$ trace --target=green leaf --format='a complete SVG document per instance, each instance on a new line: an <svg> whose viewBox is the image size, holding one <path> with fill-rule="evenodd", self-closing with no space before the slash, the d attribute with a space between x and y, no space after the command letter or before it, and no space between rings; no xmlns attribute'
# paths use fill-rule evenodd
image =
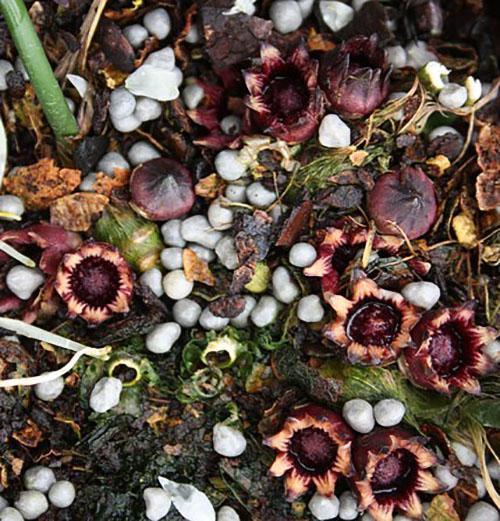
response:
<svg viewBox="0 0 500 521"><path fill-rule="evenodd" d="M500 428L500 401L493 399L487 399L485 400L475 400L470 402L465 409L465 413L469 414L477 420L483 427Z"/></svg>

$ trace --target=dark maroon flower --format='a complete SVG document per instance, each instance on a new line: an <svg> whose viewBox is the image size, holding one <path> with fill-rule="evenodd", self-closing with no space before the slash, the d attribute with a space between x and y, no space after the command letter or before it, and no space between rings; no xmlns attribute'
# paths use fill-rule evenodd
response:
<svg viewBox="0 0 500 521"><path fill-rule="evenodd" d="M437 211L437 202L435 190L433 183L419 167L406 166L399 171L387 173L378 178L373 189L368 196L368 208L370 216L375 222L380 232L395 235L401 235L401 229L409 239L415 239L425 234L431 227L436 219Z"/></svg>
<svg viewBox="0 0 500 521"><path fill-rule="evenodd" d="M312 137L318 127L319 119L323 113L323 102L321 92L317 84L318 62L310 58L304 46L297 47L287 58L283 57L279 50L268 44L261 46L261 65L244 73L246 85L250 93L246 102L249 108L252 121L263 131L274 137L290 143L302 142Z"/></svg>
<svg viewBox="0 0 500 521"><path fill-rule="evenodd" d="M439 310L427 313L414 328L411 333L414 344L405 350L402 360L402 367L409 378L414 384L427 389L432 389L442 393L449 394L452 389L461 389L470 393L477 394L481 391L477 377L485 373L490 369L491 363L483 350L491 342L496 338L497 333L493 328L476 326L474 322L474 303L470 302L460 307Z"/></svg>
<svg viewBox="0 0 500 521"><path fill-rule="evenodd" d="M324 55L321 61L320 76L320 84L332 110L347 118L353 119L368 115L380 105L388 95L390 69L387 64L384 51L378 44L377 35L372 35L371 37L357 36L346 41L338 48Z"/></svg>

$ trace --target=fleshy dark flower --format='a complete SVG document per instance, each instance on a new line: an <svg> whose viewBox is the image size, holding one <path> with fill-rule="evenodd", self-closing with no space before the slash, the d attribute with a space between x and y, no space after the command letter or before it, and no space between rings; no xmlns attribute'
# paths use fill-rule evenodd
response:
<svg viewBox="0 0 500 521"><path fill-rule="evenodd" d="M69 317L79 316L92 324L99 324L116 313L128 313L133 290L133 275L132 270L116 248L106 243L93 242L82 245L76 252L65 255L58 270L54 287L67 306Z"/></svg>
<svg viewBox="0 0 500 521"><path fill-rule="evenodd" d="M412 331L413 345L405 350L401 365L407 375L415 385L425 388L448 394L454 389L461 389L470 393L477 394L481 391L477 377L485 373L490 369L491 363L483 349L496 338L497 333L493 328L477 326L474 321L474 303L470 302L460 307L446 309L442 309L425 314Z"/></svg>
<svg viewBox="0 0 500 521"><path fill-rule="evenodd" d="M250 94L246 102L249 108L252 121L263 131L276 138L281 139L289 143L303 142L313 136L319 124L319 119L323 113L323 99L318 84L318 64L316 60L311 59L303 46L297 47L286 59L278 49L268 44L261 46L261 62L260 66L244 72L245 81Z"/></svg>
<svg viewBox="0 0 500 521"><path fill-rule="evenodd" d="M386 364L394 361L410 341L410 332L412 328L418 321L419 317L414 307L410 304L398 293L379 288L375 282L361 274L353 284L351 300L339 295L330 295L327 300L336 313L336 319L325 327L324 334L328 339L346 349L348 358L351 363L360 363L373 365Z"/></svg>
<svg viewBox="0 0 500 521"><path fill-rule="evenodd" d="M366 509L376 521L392 521L394 509L412 518L421 519L423 515L422 505L418 493L437 493L444 488L428 469L437 463L436 455L421 444L414 436L400 428L380 428L368 434L358 437L353 444L352 459L356 473L354 481L354 485L359 495L361 509Z"/></svg>
<svg viewBox="0 0 500 521"><path fill-rule="evenodd" d="M288 500L293 500L304 494L313 483L319 493L328 496L333 494L338 477L349 473L351 462L350 451L351 443L354 438L354 433L338 414L319 406L313 405L305 405L294 409L292 413L286 420L281 430L276 434L266 439L264 443L278 451L278 455L270 469L270 474L275 477L286 475L285 484L285 489Z"/></svg>
<svg viewBox="0 0 500 521"><path fill-rule="evenodd" d="M376 34L370 37L356 36L346 41L338 48L324 55L321 61L320 76L320 84L332 110L347 118L354 119L368 115L380 105L388 95L390 70L387 64L384 51L378 44Z"/></svg>

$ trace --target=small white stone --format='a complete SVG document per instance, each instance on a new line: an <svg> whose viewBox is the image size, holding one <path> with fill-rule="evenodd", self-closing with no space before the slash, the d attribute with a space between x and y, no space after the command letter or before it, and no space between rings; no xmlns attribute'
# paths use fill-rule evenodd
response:
<svg viewBox="0 0 500 521"><path fill-rule="evenodd" d="M141 47L147 38L148 38L149 34L145 27L139 24L133 24L128 26L123 29L123 33L131 45L136 49Z"/></svg>
<svg viewBox="0 0 500 521"><path fill-rule="evenodd" d="M55 507L60 508L67 508L73 503L76 496L75 486L70 481L64 480L60 480L55 483L49 490L48 497L50 501Z"/></svg>
<svg viewBox="0 0 500 521"><path fill-rule="evenodd" d="M260 208L264 208L268 206L273 203L276 199L276 195L274 191L269 190L263 186L261 182L252 182L246 189L246 196L249 202L255 207Z"/></svg>
<svg viewBox="0 0 500 521"><path fill-rule="evenodd" d="M74 101L70 98L69 97L65 97L66 102L68 107L70 111L74 114L76 110L76 105Z"/></svg>
<svg viewBox="0 0 500 521"><path fill-rule="evenodd" d="M396 515L395 517L394 515L393 521L411 521L413 520L408 517L403 515Z"/></svg>
<svg viewBox="0 0 500 521"><path fill-rule="evenodd" d="M404 114L404 110L405 109L401 108L400 109L393 113L392 112L392 117L395 121L399 121L403 120L405 116ZM392 101L404 97L406 94L406 92L394 92L388 95L388 101Z"/></svg>
<svg viewBox="0 0 500 521"><path fill-rule="evenodd" d="M395 399L385 399L378 402L374 407L374 416L377 423L384 427L394 426L400 423L405 415L406 409L403 403Z"/></svg>
<svg viewBox="0 0 500 521"><path fill-rule="evenodd" d="M405 299L412 304L427 310L431 309L439 300L441 295L439 286L431 282L423 281L419 281L410 283L404 286L401 292Z"/></svg>
<svg viewBox="0 0 500 521"><path fill-rule="evenodd" d="M88 81L80 75L72 74L68 74L66 77L67 79L72 85L76 90L82 99L84 98L88 90Z"/></svg>
<svg viewBox="0 0 500 521"><path fill-rule="evenodd" d="M7 84L6 77L8 73L14 70L14 69L13 65L9 62L5 60L1 59L0 62L0 91L6 91L8 88Z"/></svg>
<svg viewBox="0 0 500 521"><path fill-rule="evenodd" d="M12 214L16 216L21 217L25 210L23 200L16 196L12 195L0 195L0 212L4 212Z"/></svg>
<svg viewBox="0 0 500 521"><path fill-rule="evenodd" d="M315 248L310 243L301 242L293 245L289 252L289 261L291 265L302 268L310 266L317 258L317 253Z"/></svg>
<svg viewBox="0 0 500 521"><path fill-rule="evenodd" d="M157 324L154 328L146 337L146 348L151 352L157 354L161 354L169 352L175 343L179 338L182 332L181 326L175 322L166 322L168 323Z"/></svg>
<svg viewBox="0 0 500 521"><path fill-rule="evenodd" d="M312 13L315 1L316 0L296 0L297 4L298 4L301 11L302 17L304 19L305 19Z"/></svg>
<svg viewBox="0 0 500 521"><path fill-rule="evenodd" d="M150 288L153 293L158 297L160 297L164 294L162 283L162 275L161 271L157 268L151 268L142 274L139 279L140 283Z"/></svg>
<svg viewBox="0 0 500 521"><path fill-rule="evenodd" d="M20 56L17 56L15 62L14 67L16 71L21 72L25 81L29 81L29 76L26 69L24 64Z"/></svg>
<svg viewBox="0 0 500 521"><path fill-rule="evenodd" d="M351 131L348 125L346 125L336 114L328 114L323 119L319 128L319 141L321 145L330 148L340 148L349 146L351 143Z"/></svg>
<svg viewBox="0 0 500 521"><path fill-rule="evenodd" d="M220 198L216 198L210 205L208 209L207 215L210 225L214 228L218 230L226 230L232 227L234 215L232 210L226 206L224 206L224 201Z"/></svg>
<svg viewBox="0 0 500 521"><path fill-rule="evenodd" d="M273 294L279 301L285 304L290 304L300 296L300 289L293 280L288 270L284 267L280 265L273 273L272 278Z"/></svg>
<svg viewBox="0 0 500 521"><path fill-rule="evenodd" d="M342 414L347 423L357 432L365 434L373 430L375 425L375 421L373 413L373 409L370 403L362 399L354 399L346 402L343 407Z"/></svg>
<svg viewBox="0 0 500 521"><path fill-rule="evenodd" d="M213 314L207 306L202 312L199 318L199 322L200 326L207 330L212 330L217 331L221 330L229 324L230 320L229 318L218 317Z"/></svg>
<svg viewBox="0 0 500 521"><path fill-rule="evenodd" d="M162 113L162 107L161 103L155 100L145 97L137 97L136 107L134 113L135 117L142 122L154 120L160 117Z"/></svg>
<svg viewBox="0 0 500 521"><path fill-rule="evenodd" d="M18 501L17 499L14 505L24 518L26 520L33 520L39 517L49 509L49 504L44 494L36 490L21 491Z"/></svg>
<svg viewBox="0 0 500 521"><path fill-rule="evenodd" d="M187 43L194 44L198 43L200 40L200 36L199 31L197 25L193 23L190 28L187 35L186 34L185 40Z"/></svg>
<svg viewBox="0 0 500 521"><path fill-rule="evenodd" d="M182 238L181 231L181 227L182 221L178 219L173 219L164 223L161 227L161 231L163 238L164 244L171 246L183 247L186 245L186 241Z"/></svg>
<svg viewBox="0 0 500 521"><path fill-rule="evenodd" d="M190 295L194 287L194 283L186 279L183 269L177 269L165 275L163 282L163 286L166 296L173 300L180 300L185 298Z"/></svg>
<svg viewBox="0 0 500 521"><path fill-rule="evenodd" d="M451 109L455 109L459 108L463 106L467 100L467 92L466 88L462 86L455 83L447 83L442 89L439 94L438 99L441 104L445 107Z"/></svg>
<svg viewBox="0 0 500 521"><path fill-rule="evenodd" d="M21 265L16 265L8 271L6 278L6 284L9 290L22 300L28 300L36 290L38 288L44 283L45 278L41 271Z"/></svg>
<svg viewBox="0 0 500 521"><path fill-rule="evenodd" d="M90 400L90 406L92 410L99 413L103 413L108 411L119 404L122 387L122 383L120 379L113 377L102 377L95 385L91 393Z"/></svg>
<svg viewBox="0 0 500 521"><path fill-rule="evenodd" d="M56 399L60 396L64 389L65 384L63 376L57 378L48 382L39 383L34 386L34 391L36 396L40 399L48 402L52 401Z"/></svg>
<svg viewBox="0 0 500 521"><path fill-rule="evenodd" d="M436 61L437 59L436 55L429 51L428 51L426 42L422 41L415 41L417 42L412 42L406 46L407 57L408 57L406 65L414 68L415 69L419 69L427 64L428 62L433 60Z"/></svg>
<svg viewBox="0 0 500 521"><path fill-rule="evenodd" d="M474 477L477 492L479 500L480 499L482 499L486 494L486 489L484 481L481 477L477 476Z"/></svg>
<svg viewBox="0 0 500 521"><path fill-rule="evenodd" d="M275 29L282 34L286 34L295 31L301 26L303 19L300 7L296 1L292 0L275 0L271 5L269 12L269 16L274 25Z"/></svg>
<svg viewBox="0 0 500 521"><path fill-rule="evenodd" d="M0 521L24 521L24 519L20 512L16 509L12 507L7 507L0 511Z"/></svg>
<svg viewBox="0 0 500 521"><path fill-rule="evenodd" d="M56 478L53 470L45 466L40 465L29 468L24 474L23 481L25 488L29 490L36 490L45 494L56 481Z"/></svg>
<svg viewBox="0 0 500 521"><path fill-rule="evenodd" d="M143 497L146 507L146 516L149 521L158 521L167 515L171 507L171 497L166 491L159 487L147 487L143 493Z"/></svg>
<svg viewBox="0 0 500 521"><path fill-rule="evenodd" d="M256 0L233 0L233 6L228 10L223 12L224 15L229 16L242 13L251 16L255 13L256 8L254 4Z"/></svg>
<svg viewBox="0 0 500 521"><path fill-rule="evenodd" d="M8 502L6 499L1 496L0 497L0 512L7 507L9 503Z"/></svg>
<svg viewBox="0 0 500 521"><path fill-rule="evenodd" d="M194 110L199 104L203 99L205 94L202 86L197 83L185 86L182 92L182 97L185 104L189 110Z"/></svg>
<svg viewBox="0 0 500 521"><path fill-rule="evenodd" d="M139 128L142 122L133 114L132 115L119 119L111 117L111 121L116 130L122 133L127 133L132 132Z"/></svg>
<svg viewBox="0 0 500 521"><path fill-rule="evenodd" d="M500 341L498 340L494 340L494 341L490 343L486 346L485 351L486 355L495 363L500 363Z"/></svg>
<svg viewBox="0 0 500 521"><path fill-rule="evenodd" d="M386 47L385 51L387 60L389 64L391 64L395 68L401 68L406 66L407 58L407 54L405 49L399 45L394 46L390 46Z"/></svg>
<svg viewBox="0 0 500 521"><path fill-rule="evenodd" d="M374 521L374 518L367 512L366 513L365 512L361 518L361 521Z"/></svg>
<svg viewBox="0 0 500 521"><path fill-rule="evenodd" d="M226 181L234 181L245 175L247 168L239 159L238 151L233 150L223 150L218 153L214 160L215 168L219 176Z"/></svg>
<svg viewBox="0 0 500 521"><path fill-rule="evenodd" d="M319 322L323 319L324 315L324 310L321 301L320 297L317 295L309 295L300 299L298 305L297 311L297 315L300 320L304 322L311 323Z"/></svg>
<svg viewBox="0 0 500 521"><path fill-rule="evenodd" d="M239 315L235 317L230 320L231 325L238 328L244 328L248 327L249 322L249 318L251 314L257 303L256 299L250 295L244 295L245 302L245 306L243 310Z"/></svg>
<svg viewBox="0 0 500 521"><path fill-rule="evenodd" d="M241 118L235 115L228 115L221 120L220 123L221 130L227 135L234 136L238 135L241 131L242 123Z"/></svg>
<svg viewBox="0 0 500 521"><path fill-rule="evenodd" d="M239 263L235 242L232 236L225 236L219 240L215 248L215 252L221 264L229 270L234 270L238 267Z"/></svg>
<svg viewBox="0 0 500 521"><path fill-rule="evenodd" d="M495 458L494 460L493 460L487 465L488 473L489 473L492 480L500 480L500 464Z"/></svg>
<svg viewBox="0 0 500 521"><path fill-rule="evenodd" d="M183 268L183 249L179 247L170 247L162 250L160 257L161 262L164 267L169 270L175 270Z"/></svg>
<svg viewBox="0 0 500 521"><path fill-rule="evenodd" d="M179 79L179 75L177 71L171 71L144 63L129 76L125 83L126 88L133 94L139 96L145 96L160 101L170 101L176 99L179 95L178 85Z"/></svg>
<svg viewBox="0 0 500 521"><path fill-rule="evenodd" d="M138 141L132 145L128 152L127 156L130 163L134 166L144 163L150 160L159 158L162 156L155 147L146 141Z"/></svg>
<svg viewBox="0 0 500 521"><path fill-rule="evenodd" d="M110 98L109 113L112 118L119 120L132 115L136 107L136 98L124 87L120 87L111 92Z"/></svg>
<svg viewBox="0 0 500 521"><path fill-rule="evenodd" d="M450 490L454 488L458 483L458 478L453 475L450 471L449 467L444 465L437 465L435 468L434 473L436 477L446 488L446 490Z"/></svg>
<svg viewBox="0 0 500 521"><path fill-rule="evenodd" d="M149 12L144 16L143 23L145 27L149 32L151 34L161 40L167 37L170 32L171 28L171 22L170 17L167 11L163 8L158 8Z"/></svg>
<svg viewBox="0 0 500 521"><path fill-rule="evenodd" d="M473 449L459 442L455 442L450 443L457 458L462 465L469 467L474 466L477 459L477 455Z"/></svg>
<svg viewBox="0 0 500 521"><path fill-rule="evenodd" d="M181 235L184 240L189 242L193 242L210 249L214 249L217 243L222 237L221 231L213 230L205 215L195 215L190 217L189 217L182 222L181 229Z"/></svg>
<svg viewBox="0 0 500 521"><path fill-rule="evenodd" d="M100 159L98 163L96 168L98 172L103 172L112 178L114 175L114 170L118 168L126 170L130 170L130 166L126 159L118 152L108 152Z"/></svg>
<svg viewBox="0 0 500 521"><path fill-rule="evenodd" d="M256 326L261 328L269 325L275 321L279 313L281 306L279 302L274 297L270 296L264 296L260 298L257 304L252 311L250 315L252 321Z"/></svg>
<svg viewBox="0 0 500 521"><path fill-rule="evenodd" d="M186 247L195 252L198 257L208 263L212 262L216 257L215 252L211 249L205 247L198 244L193 243L189 243Z"/></svg>
<svg viewBox="0 0 500 521"><path fill-rule="evenodd" d="M243 203L246 201L246 188L244 185L230 184L226 187L225 196L228 200L232 202Z"/></svg>
<svg viewBox="0 0 500 521"><path fill-rule="evenodd" d="M371 0L352 0L352 7L357 11L361 10L361 9L365 3L369 2Z"/></svg>
<svg viewBox="0 0 500 521"><path fill-rule="evenodd" d="M201 306L196 302L190 299L185 298L177 301L174 305L172 309L173 317L176 322L181 326L185 328L192 328L197 324L202 311Z"/></svg>
<svg viewBox="0 0 500 521"><path fill-rule="evenodd" d="M347 492L342 493L339 499L340 501L339 515L340 519L345 520L352 520L358 518L358 505L356 500L354 496L350 491L345 491Z"/></svg>
<svg viewBox="0 0 500 521"><path fill-rule="evenodd" d="M226 457L238 457L245 451L247 444L245 437L240 431L232 427L225 425L222 423L217 423L213 428L213 444L215 452Z"/></svg>
<svg viewBox="0 0 500 521"><path fill-rule="evenodd" d="M222 506L219 510L217 514L217 521L240 521L240 517L236 511L231 507L227 506Z"/></svg>
<svg viewBox="0 0 500 521"><path fill-rule="evenodd" d="M308 504L308 508L316 519L323 521L334 519L338 517L340 503L338 498L333 494L329 497L320 495L317 491L312 497Z"/></svg>
<svg viewBox="0 0 500 521"><path fill-rule="evenodd" d="M465 87L467 91L467 104L472 105L481 98L482 94L482 85L480 79L475 79L471 76L468 76L465 81Z"/></svg>
<svg viewBox="0 0 500 521"><path fill-rule="evenodd" d="M451 134L462 137L460 133L454 128L449 126L439 126L435 128L429 133L429 141L431 141L439 137L443 136L447 134Z"/></svg>
<svg viewBox="0 0 500 521"><path fill-rule="evenodd" d="M499 521L500 517L498 509L488 503L481 501L479 501L472 506L469 510L465 519L465 521Z"/></svg>
<svg viewBox="0 0 500 521"><path fill-rule="evenodd" d="M353 20L355 12L353 8L342 2L338 1L320 0L319 5L319 10L324 23L334 32L339 31L348 25Z"/></svg>
<svg viewBox="0 0 500 521"><path fill-rule="evenodd" d="M169 71L174 71L175 67L175 55L174 51L172 47L165 47L161 49L150 54L143 63L157 68L162 69Z"/></svg>

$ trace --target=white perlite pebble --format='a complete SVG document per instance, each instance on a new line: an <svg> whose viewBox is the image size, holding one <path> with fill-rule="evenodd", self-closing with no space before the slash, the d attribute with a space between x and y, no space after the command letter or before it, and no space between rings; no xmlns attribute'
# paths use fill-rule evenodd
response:
<svg viewBox="0 0 500 521"><path fill-rule="evenodd" d="M319 3L319 10L323 21L333 32L337 32L349 24L353 20L355 12L353 8L344 3L339 1L321 0Z"/></svg>
<svg viewBox="0 0 500 521"><path fill-rule="evenodd" d="M249 318L251 314L257 303L256 299L250 295L244 295L245 302L245 306L243 310L239 315L235 317L230 320L231 325L238 328L246 328L249 323Z"/></svg>
<svg viewBox="0 0 500 521"><path fill-rule="evenodd" d="M199 322L200 326L207 330L212 330L217 331L221 330L229 324L230 319L216 316L206 307L202 312L199 318Z"/></svg>
<svg viewBox="0 0 500 521"><path fill-rule="evenodd" d="M289 304L299 297L300 293L300 289L293 280L288 270L284 267L280 266L273 271L272 280L273 294L279 301L285 304Z"/></svg>
<svg viewBox="0 0 500 521"><path fill-rule="evenodd" d="M66 102L68 107L73 114L74 114L76 109L76 105L74 101L70 98L69 97L65 97Z"/></svg>
<svg viewBox="0 0 500 521"><path fill-rule="evenodd" d="M234 270L238 267L239 263L235 242L232 236L225 236L219 240L215 248L215 252L221 264L229 270Z"/></svg>
<svg viewBox="0 0 500 521"><path fill-rule="evenodd" d="M321 145L330 148L340 148L349 146L351 143L351 130L336 114L328 114L323 119L319 128L319 141Z"/></svg>
<svg viewBox="0 0 500 521"><path fill-rule="evenodd" d="M162 283L162 275L161 271L157 268L151 268L143 273L139 278L141 284L148 287L157 297L161 297L164 293Z"/></svg>
<svg viewBox="0 0 500 521"><path fill-rule="evenodd" d="M396 515L395 517L394 515L393 521L411 521L413 520L408 517L403 515Z"/></svg>
<svg viewBox="0 0 500 521"><path fill-rule="evenodd" d="M479 501L472 506L469 510L465 519L465 521L499 521L500 517L498 509L488 503L481 501Z"/></svg>
<svg viewBox="0 0 500 521"><path fill-rule="evenodd" d="M181 235L184 240L189 242L193 242L210 249L214 249L218 241L223 237L221 231L213 230L206 217L202 215L195 215L183 220L181 227Z"/></svg>
<svg viewBox="0 0 500 521"><path fill-rule="evenodd" d="M49 500L51 504L58 508L66 508L70 506L74 501L76 494L75 488L73 484L69 481L65 480L60 480L53 485L49 491L48 496Z"/></svg>
<svg viewBox="0 0 500 521"><path fill-rule="evenodd" d="M112 118L119 120L132 115L136 107L136 98L124 87L120 87L111 92L110 98L109 113Z"/></svg>
<svg viewBox="0 0 500 521"><path fill-rule="evenodd" d="M166 491L159 487L147 487L143 493L143 497L146 507L146 516L149 521L158 521L167 515L171 507L171 497Z"/></svg>
<svg viewBox="0 0 500 521"><path fill-rule="evenodd" d="M0 91L4 91L7 90L8 86L7 87L6 77L8 73L14 70L14 69L13 65L9 62L5 60L1 59L3 60L0 60Z"/></svg>
<svg viewBox="0 0 500 521"><path fill-rule="evenodd" d="M16 509L12 507L6 507L5 509L1 510L0 515L0 521L23 521L23 517L20 512Z"/></svg>
<svg viewBox="0 0 500 521"><path fill-rule="evenodd" d="M136 107L134 112L134 116L139 120L143 122L154 120L160 117L162 112L162 107L161 103L155 100L145 97L138 97L137 100Z"/></svg>
<svg viewBox="0 0 500 521"><path fill-rule="evenodd" d="M401 108L395 112L392 113L392 118L396 121L401 121L405 117L403 108ZM394 92L388 95L388 101L391 101L399 99L405 96L407 94L404 92L399 92Z"/></svg>
<svg viewBox="0 0 500 521"><path fill-rule="evenodd" d="M125 83L126 88L133 94L139 96L145 96L160 101L170 101L176 99L179 95L178 84L179 86L179 72L175 70L169 70L145 63L128 77Z"/></svg>
<svg viewBox="0 0 500 521"><path fill-rule="evenodd" d="M450 443L457 458L462 465L470 467L474 465L477 460L477 455L473 449L459 442L455 442Z"/></svg>
<svg viewBox="0 0 500 521"><path fill-rule="evenodd" d="M377 423L382 426L385 427L395 426L401 422L405 414L406 410L404 404L398 400L394 399L385 399L378 402L374 407L374 416Z"/></svg>
<svg viewBox="0 0 500 521"><path fill-rule="evenodd" d="M342 414L347 423L356 431L364 434L370 432L375 427L375 421L373 413L373 409L370 403L362 399L353 399L345 403L343 407Z"/></svg>
<svg viewBox="0 0 500 521"><path fill-rule="evenodd" d="M219 176L226 181L234 181L245 175L247 168L239 159L238 151L233 150L223 150L216 155L214 162L215 168Z"/></svg>
<svg viewBox="0 0 500 521"><path fill-rule="evenodd" d="M144 63L151 66L169 71L174 71L175 67L175 54L172 47L165 47L161 49L150 54L146 59Z"/></svg>
<svg viewBox="0 0 500 521"><path fill-rule="evenodd" d="M8 501L4 498L1 495L0 497L0 512L8 506Z"/></svg>
<svg viewBox="0 0 500 521"><path fill-rule="evenodd" d="M429 51L428 51L426 42L422 41L411 42L411 43L407 45L405 49L407 54L407 66L413 67L415 69L419 69L424 66L429 62L437 59L436 55Z"/></svg>
<svg viewBox="0 0 500 521"><path fill-rule="evenodd" d="M234 216L232 210L224 205L224 200L220 198L216 198L209 206L207 214L208 220L211 226L216 229L221 230L226 230L232 227L233 220Z"/></svg>
<svg viewBox="0 0 500 521"><path fill-rule="evenodd" d="M131 45L136 49L141 47L147 38L148 38L149 34L145 27L139 24L133 24L128 26L123 29L123 33Z"/></svg>
<svg viewBox="0 0 500 521"><path fill-rule="evenodd" d="M116 130L122 133L127 133L132 132L139 128L142 122L133 114L132 115L119 119L111 117L112 123Z"/></svg>
<svg viewBox="0 0 500 521"><path fill-rule="evenodd" d="M25 210L23 201L19 197L12 195L0 195L0 212L4 212L8 213L21 217Z"/></svg>
<svg viewBox="0 0 500 521"><path fill-rule="evenodd" d="M423 281L413 282L406 285L401 292L407 301L414 305L427 310L431 309L439 300L441 294L440 289L437 285L431 282Z"/></svg>
<svg viewBox="0 0 500 521"><path fill-rule="evenodd" d="M392 46L386 47L385 51L387 60L389 64L391 64L395 68L400 68L405 67L407 60L407 54L405 49L401 45Z"/></svg>
<svg viewBox="0 0 500 521"><path fill-rule="evenodd" d="M315 247L308 243L303 242L297 243L292 246L289 252L289 261L291 265L302 268L310 266L317 258L317 253Z"/></svg>
<svg viewBox="0 0 500 521"><path fill-rule="evenodd" d="M243 203L246 201L246 187L242 185L230 184L226 187L225 196L228 200L232 202Z"/></svg>
<svg viewBox="0 0 500 521"><path fill-rule="evenodd" d="M17 265L10 269L6 277L6 284L9 290L22 300L28 300L39 286L40 286L44 283L45 279L41 271L21 265Z"/></svg>
<svg viewBox="0 0 500 521"><path fill-rule="evenodd" d="M186 245L186 241L182 238L181 231L181 227L182 221L178 219L174 219L166 222L161 226L161 231L163 238L164 244L171 246L183 247Z"/></svg>
<svg viewBox="0 0 500 521"><path fill-rule="evenodd" d="M202 86L196 83L187 86L183 89L182 98L185 104L189 110L194 110L199 104L202 100L205 94Z"/></svg>
<svg viewBox="0 0 500 521"><path fill-rule="evenodd" d="M160 259L162 264L166 269L171 270L175 270L183 268L183 249L179 247L171 247L163 249L160 255Z"/></svg>
<svg viewBox="0 0 500 521"><path fill-rule="evenodd" d="M487 466L488 472L490 475L491 479L496 480L500 480L500 463L495 459L494 458Z"/></svg>
<svg viewBox="0 0 500 521"><path fill-rule="evenodd" d="M187 247L195 252L198 257L208 263L212 262L216 257L215 252L212 250L198 244L192 243L188 243Z"/></svg>
<svg viewBox="0 0 500 521"><path fill-rule="evenodd" d="M181 326L185 328L192 328L197 324L202 311L201 306L196 302L190 299L181 299L176 302L173 307L172 311L174 320Z"/></svg>
<svg viewBox="0 0 500 521"><path fill-rule="evenodd" d="M23 480L24 485L26 489L31 490L36 490L45 494L56 481L55 473L49 468L45 466L36 466L30 468L24 473Z"/></svg>
<svg viewBox="0 0 500 521"><path fill-rule="evenodd" d="M227 135L234 136L238 135L241 131L242 124L241 120L242 119L235 115L228 115L221 120L220 123L221 130Z"/></svg>
<svg viewBox="0 0 500 521"><path fill-rule="evenodd" d="M496 340L487 345L485 349L485 352L488 357L495 363L500 363L500 341Z"/></svg>
<svg viewBox="0 0 500 521"><path fill-rule="evenodd" d="M268 206L273 203L276 199L276 195L274 191L271 191L266 188L259 182L252 182L246 189L246 196L250 204L258 208L264 208Z"/></svg>
<svg viewBox="0 0 500 521"><path fill-rule="evenodd" d="M133 166L136 166L147 161L161 157L161 155L155 147L148 142L144 141L138 141L132 145L127 154L128 159Z"/></svg>
<svg viewBox="0 0 500 521"><path fill-rule="evenodd" d="M240 521L240 517L236 511L231 507L227 506L222 506L219 510L217 514L217 521Z"/></svg>
<svg viewBox="0 0 500 521"><path fill-rule="evenodd" d="M340 499L339 517L343 520L352 520L358 518L358 505L356 499L350 491L345 491L347 492L342 493L339 499Z"/></svg>
<svg viewBox="0 0 500 521"><path fill-rule="evenodd" d="M451 109L455 109L459 108L463 106L467 100L467 92L466 88L462 86L455 83L448 83L443 87L438 96L438 99L441 104L447 108Z"/></svg>
<svg viewBox="0 0 500 521"><path fill-rule="evenodd" d="M305 19L312 13L315 1L316 0L296 0L296 2L299 6L300 10L301 10L302 18Z"/></svg>
<svg viewBox="0 0 500 521"><path fill-rule="evenodd" d="M303 19L300 7L296 1L292 0L275 0L272 4L269 10L269 16L274 25L275 29L282 34L286 34L295 31L301 26Z"/></svg>
<svg viewBox="0 0 500 521"><path fill-rule="evenodd" d="M60 396L64 389L65 384L63 376L57 378L48 382L39 383L34 386L34 391L36 396L40 399L47 402L52 401L56 399Z"/></svg>
<svg viewBox="0 0 500 521"><path fill-rule="evenodd" d="M365 3L366 3L371 0L352 0L352 7L357 11L361 10L361 9Z"/></svg>
<svg viewBox="0 0 500 521"><path fill-rule="evenodd" d="M144 16L143 23L145 27L149 32L151 34L161 40L167 37L170 32L171 28L171 22L170 17L167 11L163 8L158 8L149 12Z"/></svg>
<svg viewBox="0 0 500 521"><path fill-rule="evenodd" d="M339 507L340 503L338 498L334 495L329 497L321 495L316 492L312 497L308 504L309 509L315 518L321 521L334 519L338 516L339 512Z"/></svg>
<svg viewBox="0 0 500 521"><path fill-rule="evenodd" d="M440 465L436 465L434 472L435 476L446 488L446 490L450 490L454 488L458 483L458 478L453 475L450 471L449 466Z"/></svg>
<svg viewBox="0 0 500 521"><path fill-rule="evenodd" d="M186 34L185 40L187 43L194 44L199 42L200 38L200 36L198 28L194 23L190 28L187 35Z"/></svg>
<svg viewBox="0 0 500 521"><path fill-rule="evenodd" d="M183 269L178 269L173 271L172 271L166 275L163 280L163 286L166 296L173 300L178 300L183 299L190 295L194 287L194 283L186 279Z"/></svg>
<svg viewBox="0 0 500 521"><path fill-rule="evenodd" d="M14 504L14 505L24 518L26 520L33 520L39 517L49 509L49 504L44 494L35 490L30 490L21 492L18 500Z"/></svg>
<svg viewBox="0 0 500 521"><path fill-rule="evenodd" d="M484 481L481 477L475 475L474 479L478 496L479 499L483 498L486 494L486 489Z"/></svg>
<svg viewBox="0 0 500 521"><path fill-rule="evenodd" d="M246 440L243 434L238 430L222 423L217 423L213 428L213 445L215 452L226 457L238 457L245 451L247 444Z"/></svg>
<svg viewBox="0 0 500 521"><path fill-rule="evenodd" d="M126 170L130 170L130 165L126 159L118 152L108 152L101 158L97 165L96 170L100 172L103 172L109 176L114 177L114 170L117 168Z"/></svg>
<svg viewBox="0 0 500 521"><path fill-rule="evenodd" d="M252 322L258 327L264 327L270 324L275 321L279 313L281 307L279 302L275 298L271 296L262 296L250 314Z"/></svg>
<svg viewBox="0 0 500 521"><path fill-rule="evenodd" d="M429 141L431 141L435 139L436 138L443 136L447 134L451 134L462 137L460 133L454 128L449 126L439 126L435 128L429 133Z"/></svg>
<svg viewBox="0 0 500 521"><path fill-rule="evenodd" d="M157 354L162 354L170 351L173 346L180 336L182 332L181 326L175 322L166 322L168 323L157 324L154 328L146 337L146 348L151 352Z"/></svg>
<svg viewBox="0 0 500 521"><path fill-rule="evenodd" d="M364 513L362 517L361 516L361 521L374 521L373 517L368 513Z"/></svg>
<svg viewBox="0 0 500 521"><path fill-rule="evenodd" d="M298 304L297 313L298 318L302 321L308 323L312 323L319 322L323 319L324 315L324 310L321 301L320 297L317 295L309 295L300 299Z"/></svg>
<svg viewBox="0 0 500 521"><path fill-rule="evenodd" d="M92 410L99 413L103 413L108 411L119 404L122 387L122 383L120 379L113 377L102 377L95 385L91 393L90 400L90 406Z"/></svg>

